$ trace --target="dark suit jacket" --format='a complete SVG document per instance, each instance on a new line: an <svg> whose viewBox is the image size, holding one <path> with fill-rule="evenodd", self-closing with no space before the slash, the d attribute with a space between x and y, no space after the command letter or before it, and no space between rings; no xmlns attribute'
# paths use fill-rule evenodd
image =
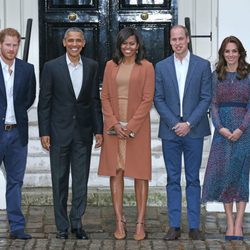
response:
<svg viewBox="0 0 250 250"><path fill-rule="evenodd" d="M190 137L195 138L201 138L210 134L210 130L207 113L211 100L212 92L211 73L210 62L192 54L190 54L189 66L186 79L183 100L183 120L190 122L192 128L189 134ZM163 139L173 139L176 135L172 129L180 120L180 106L179 91L174 62L174 53L173 55L161 61L156 64L156 88L154 102L157 110L160 116L160 120L159 137Z"/></svg>
<svg viewBox="0 0 250 250"><path fill-rule="evenodd" d="M102 118L98 79L98 66L96 61L82 56L83 68L83 83L78 98L76 99L66 60L66 54L62 56L45 63L42 75L39 98L38 108L39 136L51 136L51 145L67 145L72 140L76 125L79 132L78 139L91 144L93 139L93 134L102 134L103 127Z"/></svg>
<svg viewBox="0 0 250 250"><path fill-rule="evenodd" d="M27 111L31 106L35 100L36 90L36 82L34 70L34 66L21 60L16 58L15 64L13 93L14 97L14 107L16 120L17 124L17 128L20 136L21 142L23 146L27 145L28 141L28 116ZM0 65L0 137L4 130L5 119L7 107L6 91L5 86L1 64Z"/></svg>

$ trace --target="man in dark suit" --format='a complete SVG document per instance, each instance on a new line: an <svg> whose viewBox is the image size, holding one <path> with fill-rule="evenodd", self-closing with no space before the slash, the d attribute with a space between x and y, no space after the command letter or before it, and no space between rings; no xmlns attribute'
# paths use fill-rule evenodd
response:
<svg viewBox="0 0 250 250"><path fill-rule="evenodd" d="M6 179L7 183L6 190L6 198L7 212L10 228L10 238L16 239L30 239L32 236L24 232L25 220L21 208L21 190L26 166L27 154L28 132L28 117L27 112L33 103L35 98L36 88L36 83L34 70L34 66L16 58L18 51L21 38L20 34L15 29L7 28L0 32L0 143L0 164L4 163L6 174Z"/></svg>
<svg viewBox="0 0 250 250"><path fill-rule="evenodd" d="M41 139L42 146L50 152L50 159L52 180L55 219L58 232L56 237L64 240L68 238L69 223L71 227L71 232L75 234L78 239L89 239L82 227L81 218L85 211L87 202L87 184L89 175L91 151L94 133L96 140L96 147L100 147L102 143L102 134L103 126L98 79L98 65L94 60L81 56L80 53L85 45L84 35L81 29L73 27L68 29L65 33L63 44L66 49L66 54L48 62L44 66L41 82L38 107L38 112L39 132ZM69 177L70 168L72 177L72 205L68 221L67 208Z"/></svg>
<svg viewBox="0 0 250 250"><path fill-rule="evenodd" d="M174 240L180 237L181 212L182 202L180 181L181 179L182 153L184 156L186 184L187 213L189 228L189 237L197 241L204 238L199 229L200 223L200 190L199 171L202 158L203 142L204 136L210 135L210 129L207 114L211 99L211 71L209 62L190 53L188 49L189 35L185 27L177 25L172 27L170 34L170 41L174 54L156 64L156 79L155 106L160 116L159 136L162 140L162 145L163 153L167 174L167 204L170 228L164 239L167 240Z"/></svg>

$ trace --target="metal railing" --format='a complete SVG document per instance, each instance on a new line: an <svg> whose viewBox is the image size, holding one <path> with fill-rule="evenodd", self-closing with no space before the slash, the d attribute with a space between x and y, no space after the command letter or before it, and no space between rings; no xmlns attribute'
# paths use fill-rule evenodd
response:
<svg viewBox="0 0 250 250"><path fill-rule="evenodd" d="M29 51L30 43L31 31L32 27L32 23L33 19L29 19L31 18L27 19L26 29L26 33L24 38L23 36L22 39L25 39L23 54L23 60L27 62L28 60Z"/></svg>

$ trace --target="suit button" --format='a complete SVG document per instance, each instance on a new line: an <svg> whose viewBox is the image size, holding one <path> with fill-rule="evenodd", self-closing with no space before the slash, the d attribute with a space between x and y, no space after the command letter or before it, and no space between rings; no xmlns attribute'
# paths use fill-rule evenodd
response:
<svg viewBox="0 0 250 250"><path fill-rule="evenodd" d="M73 119L76 119L76 116L74 114Z"/></svg>

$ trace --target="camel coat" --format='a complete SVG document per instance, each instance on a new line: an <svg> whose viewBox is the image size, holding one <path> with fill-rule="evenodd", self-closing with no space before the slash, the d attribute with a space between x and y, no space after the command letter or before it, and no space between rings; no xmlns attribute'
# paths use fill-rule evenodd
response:
<svg viewBox="0 0 250 250"><path fill-rule="evenodd" d="M132 70L129 83L127 118L128 121L127 128L135 133L135 138L127 138L124 176L126 176L138 179L151 180L151 144L150 121L150 108L151 108L154 95L155 82L154 69L152 64L146 60L141 61L141 65L135 64ZM101 94L103 114L104 116L104 141L101 150L100 161L98 173L99 175L112 176L116 176L118 147L118 137L113 135L108 135L107 131L119 122L118 101L116 78L118 72L119 66L112 61L108 61L105 68L102 92Z"/></svg>

